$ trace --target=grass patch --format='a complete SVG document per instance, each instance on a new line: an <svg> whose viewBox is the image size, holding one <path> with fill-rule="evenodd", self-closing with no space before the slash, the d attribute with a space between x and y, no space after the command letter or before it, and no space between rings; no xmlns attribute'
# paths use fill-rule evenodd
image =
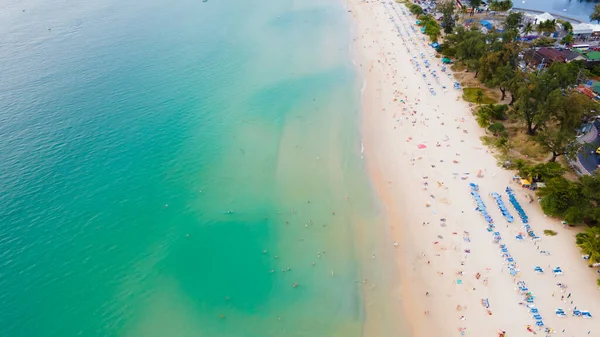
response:
<svg viewBox="0 0 600 337"><path fill-rule="evenodd" d="M516 127L511 127L507 129L513 150L517 152L525 158L521 159L528 159L538 163L543 162L548 158L549 154L546 150L533 140L531 136L527 135L524 128Z"/></svg>
<svg viewBox="0 0 600 337"><path fill-rule="evenodd" d="M482 91L484 95L483 98L482 104L493 104L498 102L491 96L489 91L484 88L464 88L463 91L463 99L468 102L476 103L477 92Z"/></svg>
<svg viewBox="0 0 600 337"><path fill-rule="evenodd" d="M543 231L546 236L556 236L557 234L557 232L552 230L545 230Z"/></svg>

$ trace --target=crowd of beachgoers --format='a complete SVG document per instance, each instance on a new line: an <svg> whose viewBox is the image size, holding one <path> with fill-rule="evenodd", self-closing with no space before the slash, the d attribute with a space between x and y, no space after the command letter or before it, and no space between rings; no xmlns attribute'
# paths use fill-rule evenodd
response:
<svg viewBox="0 0 600 337"><path fill-rule="evenodd" d="M581 259L579 250L573 244L575 231L563 227L559 220L545 217L537 203L530 203L530 193L512 180L512 173L498 167L493 151L482 145L480 138L484 133L477 124L467 103L461 100L461 88L416 25L416 20L403 5L395 2L348 0L348 9L356 24L353 46L357 68L364 80L362 96L364 154L376 191L383 201L393 237L390 241L397 250L397 262L400 268L401 296L390 294L390 299L402 302L414 336L573 336L600 335L594 315L600 313L593 273ZM549 237L540 233L551 228L559 234Z"/></svg>

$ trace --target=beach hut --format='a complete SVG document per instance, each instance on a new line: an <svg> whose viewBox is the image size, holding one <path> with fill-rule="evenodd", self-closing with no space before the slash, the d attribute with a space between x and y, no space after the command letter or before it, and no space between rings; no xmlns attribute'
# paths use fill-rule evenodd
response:
<svg viewBox="0 0 600 337"><path fill-rule="evenodd" d="M531 182L529 180L525 179L521 179L520 182L521 186L526 188L530 188L531 186Z"/></svg>
<svg viewBox="0 0 600 337"><path fill-rule="evenodd" d="M533 18L538 21L537 22L537 23L544 22L544 21L553 20L555 19L552 15L547 12L544 13L536 16Z"/></svg>

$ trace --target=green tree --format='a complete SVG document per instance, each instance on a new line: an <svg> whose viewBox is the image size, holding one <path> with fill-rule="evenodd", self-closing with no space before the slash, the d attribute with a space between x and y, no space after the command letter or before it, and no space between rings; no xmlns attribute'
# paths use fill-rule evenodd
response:
<svg viewBox="0 0 600 337"><path fill-rule="evenodd" d="M575 207L579 204L581 204L580 199L581 189L580 185L574 182L571 182L562 177L557 177L547 181L545 187L540 189L538 193L542 198L540 203L545 214L556 217L562 217L571 208Z"/></svg>
<svg viewBox="0 0 600 337"><path fill-rule="evenodd" d="M429 36L431 40L431 41L436 42L441 35L441 28L437 22L433 23L428 23L425 27L425 34Z"/></svg>
<svg viewBox="0 0 600 337"><path fill-rule="evenodd" d="M454 16L456 7L454 1L441 1L437 6L437 11L442 14L442 18L441 25L443 28L444 33L448 34L452 33L455 26L456 21Z"/></svg>
<svg viewBox="0 0 600 337"><path fill-rule="evenodd" d="M424 13L423 9L419 6L415 4L411 4L409 7L409 11L414 15L418 17Z"/></svg>
<svg viewBox="0 0 600 337"><path fill-rule="evenodd" d="M560 131L567 132L574 130L580 126L583 117L597 108L597 104L586 96L576 91L572 90L570 91L565 91L559 99L560 101L553 115L554 121L558 123L560 128Z"/></svg>
<svg viewBox="0 0 600 337"><path fill-rule="evenodd" d="M519 58L519 54L520 50L518 44L514 43L505 43L502 50L488 53L481 58L479 62L479 71L478 78L489 87L499 88L502 94L501 100L505 99L507 90L515 79Z"/></svg>
<svg viewBox="0 0 600 337"><path fill-rule="evenodd" d="M468 70L475 72L475 76L477 76L479 71L479 65L480 59L494 46L487 40L492 38L497 35L491 33L487 36L476 29L466 30L459 26L456 30L455 34L447 35L446 40L450 46L453 46L456 52L456 58L466 65Z"/></svg>
<svg viewBox="0 0 600 337"><path fill-rule="evenodd" d="M485 96L482 90L478 89L476 92L475 101L480 107L482 105Z"/></svg>
<svg viewBox="0 0 600 337"><path fill-rule="evenodd" d="M489 8L494 11L506 11L510 10L513 6L513 2L510 0L491 0L489 4Z"/></svg>
<svg viewBox="0 0 600 337"><path fill-rule="evenodd" d="M598 226L600 222L600 174L581 176L579 180L575 182L569 181L562 177L556 177L547 181L546 187L540 189L538 193L542 198L541 204L544 211L547 215L559 217L564 217L565 221L573 224L584 223L590 226ZM577 243L581 244L583 236L582 234L577 234ZM545 165L560 165L556 163L549 163Z"/></svg>
<svg viewBox="0 0 600 337"><path fill-rule="evenodd" d="M535 165L529 165L524 161L519 160L515 162L520 176L525 177L530 180L535 181L542 181L546 182L554 178L561 177L566 171L561 164L554 162L542 163Z"/></svg>
<svg viewBox="0 0 600 337"><path fill-rule="evenodd" d="M566 35L560 40L561 44L568 45L572 44L574 42L574 38L572 33L570 33Z"/></svg>
<svg viewBox="0 0 600 337"><path fill-rule="evenodd" d="M490 124L492 119L491 116L487 110L480 107L477 112L476 115L476 120L479 126L483 128L487 128ZM481 92L483 96L483 92L478 91L477 94ZM476 97L476 102L478 99L478 97Z"/></svg>
<svg viewBox="0 0 600 337"><path fill-rule="evenodd" d="M481 0L471 0L470 2L472 10L471 15L472 16L473 16L477 8L482 5L483 1Z"/></svg>
<svg viewBox="0 0 600 337"><path fill-rule="evenodd" d="M557 29L557 24L555 19L551 20L548 20L540 22L539 23L536 30L543 33L552 33L556 31Z"/></svg>
<svg viewBox="0 0 600 337"><path fill-rule="evenodd" d="M588 207L583 210L584 214L584 221L587 225L592 226L598 226L600 223L600 174L597 173L593 175L587 175L580 177L581 189L581 198L588 202Z"/></svg>
<svg viewBox="0 0 600 337"><path fill-rule="evenodd" d="M544 128L534 139L544 148L552 153L552 156L549 162L555 162L559 156L564 155L571 157L576 154L578 148L571 144L575 139L575 131L564 131L554 128Z"/></svg>
<svg viewBox="0 0 600 337"><path fill-rule="evenodd" d="M532 173L532 179L540 181L547 181L554 178L562 176L567 170L560 164L555 162L549 162L547 163L541 163L533 166Z"/></svg>
<svg viewBox="0 0 600 337"><path fill-rule="evenodd" d="M571 63L569 64L554 62L547 70L528 73L525 82L520 84L518 91L518 98L515 105L517 115L524 123L527 127L527 133L530 135L535 135L538 129L543 128L549 120L560 117L559 112L565 110L565 101L564 96L567 89L577 83L579 75L581 71L581 65Z"/></svg>
<svg viewBox="0 0 600 337"><path fill-rule="evenodd" d="M534 31L534 27L532 23L531 22L527 22L524 27L523 29L523 33L526 35L528 35Z"/></svg>
<svg viewBox="0 0 600 337"><path fill-rule="evenodd" d="M488 129L494 136L498 136L504 134L506 131L505 127L502 123L498 122L494 122L493 124L489 125Z"/></svg>
<svg viewBox="0 0 600 337"><path fill-rule="evenodd" d="M578 243L577 244L581 249L582 252L590 257L588 261L590 265L596 263L600 263L600 227L594 227L590 228L586 228L585 232L577 238Z"/></svg>
<svg viewBox="0 0 600 337"><path fill-rule="evenodd" d="M563 28L566 32L572 32L573 28L572 24L568 21L564 21L562 24Z"/></svg>
<svg viewBox="0 0 600 337"><path fill-rule="evenodd" d="M505 30L518 30L524 19L524 13L520 12L510 12L507 16L505 20L503 25L504 25Z"/></svg>
<svg viewBox="0 0 600 337"><path fill-rule="evenodd" d="M600 65L597 65L592 68L591 73L592 74L596 76L600 76Z"/></svg>
<svg viewBox="0 0 600 337"><path fill-rule="evenodd" d="M596 4L598 5L595 5L594 10L589 16L590 20L595 21L597 21L600 25L600 4Z"/></svg>

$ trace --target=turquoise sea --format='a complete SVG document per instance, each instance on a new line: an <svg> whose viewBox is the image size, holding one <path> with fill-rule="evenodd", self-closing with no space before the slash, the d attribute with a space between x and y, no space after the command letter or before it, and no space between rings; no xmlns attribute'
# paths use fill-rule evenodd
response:
<svg viewBox="0 0 600 337"><path fill-rule="evenodd" d="M401 324L396 301L396 274L387 229L361 158L359 75L355 73L349 46L352 28L347 12L339 0L197 0L161 1L101 0L75 1L7 0L0 12L0 336L22 337L45 336L206 336L210 337L331 336L390 336Z"/></svg>

